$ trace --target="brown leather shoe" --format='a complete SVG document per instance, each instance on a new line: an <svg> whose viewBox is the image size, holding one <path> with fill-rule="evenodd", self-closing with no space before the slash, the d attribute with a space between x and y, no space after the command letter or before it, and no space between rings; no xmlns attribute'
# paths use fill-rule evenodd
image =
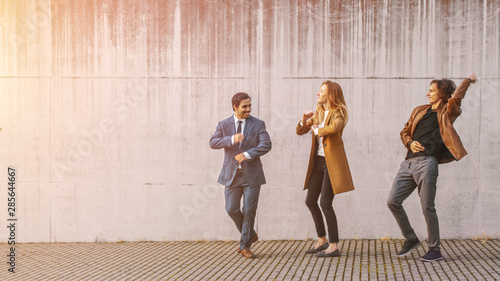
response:
<svg viewBox="0 0 500 281"><path fill-rule="evenodd" d="M259 238L257 234L257 233L252 237L251 238L251 243L253 243L257 242Z"/></svg>
<svg viewBox="0 0 500 281"><path fill-rule="evenodd" d="M241 254L246 258L255 258L256 256L251 252L249 248L243 248L245 249L241 250Z"/></svg>
<svg viewBox="0 0 500 281"><path fill-rule="evenodd" d="M257 234L257 233L252 237L251 238L251 243L253 243L257 242L259 238ZM241 253L241 249L240 246L238 246L237 251L237 253Z"/></svg>

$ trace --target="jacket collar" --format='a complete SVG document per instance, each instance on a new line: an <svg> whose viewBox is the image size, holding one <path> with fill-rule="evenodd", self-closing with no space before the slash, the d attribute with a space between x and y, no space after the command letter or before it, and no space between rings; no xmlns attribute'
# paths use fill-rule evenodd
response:
<svg viewBox="0 0 500 281"><path fill-rule="evenodd" d="M254 118L251 114L248 118L244 119L243 118L244 122L245 126L244 125L243 135L245 135L251 128L253 124ZM235 125L238 119L236 118L234 114L233 115L226 119L227 124L231 126L231 131L232 129L233 134L236 134L236 129Z"/></svg>

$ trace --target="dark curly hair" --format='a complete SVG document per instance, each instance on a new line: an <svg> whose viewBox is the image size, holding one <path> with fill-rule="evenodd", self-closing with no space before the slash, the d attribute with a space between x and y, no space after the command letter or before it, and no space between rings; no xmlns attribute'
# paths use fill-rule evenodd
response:
<svg viewBox="0 0 500 281"><path fill-rule="evenodd" d="M442 79L440 80L432 80L430 84L431 85L435 83L437 84L438 94L439 97L446 103L456 89L456 86L454 82L448 79Z"/></svg>

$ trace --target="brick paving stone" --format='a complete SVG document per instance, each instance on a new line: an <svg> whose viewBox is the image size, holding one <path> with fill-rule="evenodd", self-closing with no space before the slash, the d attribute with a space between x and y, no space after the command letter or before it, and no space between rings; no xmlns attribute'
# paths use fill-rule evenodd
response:
<svg viewBox="0 0 500 281"><path fill-rule="evenodd" d="M341 256L337 258L317 258L313 255L306 255L304 251L314 246L315 241L287 241L283 240L259 241L252 246L252 251L257 255L257 259L246 259L236 252L238 245L237 241L203 241L88 243L29 243L16 245L16 273L8 273L7 256L9 245L0 243L0 251L4 252L4 261L0 267L0 280L364 280L500 280L500 239L464 240L442 240L441 250L445 260L431 263L419 261L419 258L426 253L427 245L425 241L410 254L402 258L396 256L397 251L401 248L403 241L398 239L384 240L360 240L356 239L339 241Z"/></svg>

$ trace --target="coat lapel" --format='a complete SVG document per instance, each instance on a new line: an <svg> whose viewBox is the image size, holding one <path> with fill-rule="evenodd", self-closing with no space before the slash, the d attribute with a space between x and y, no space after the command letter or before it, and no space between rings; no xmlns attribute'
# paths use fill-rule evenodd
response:
<svg viewBox="0 0 500 281"><path fill-rule="evenodd" d="M243 132L244 138L242 143L241 146L243 146L248 138L249 134L250 130L251 131L253 124L253 117L251 116L248 117L245 122L245 126Z"/></svg>
<svg viewBox="0 0 500 281"><path fill-rule="evenodd" d="M253 117L251 116L249 116L245 122L245 128L243 128L243 137L244 135L243 141L241 144L240 148L244 146L247 141L249 136L250 136L250 132L252 131L253 123Z"/></svg>
<svg viewBox="0 0 500 281"><path fill-rule="evenodd" d="M227 118L225 122L225 124L227 131L231 136L235 134L236 134L236 130L235 126L234 117L232 116L228 118Z"/></svg>
<svg viewBox="0 0 500 281"><path fill-rule="evenodd" d="M329 125L331 122L333 115L333 110L330 110L328 113L327 117L325 121L325 126Z"/></svg>
<svg viewBox="0 0 500 281"><path fill-rule="evenodd" d="M253 122L252 117L251 117L247 118L247 119L245 123L245 127L243 132L243 136L244 135L246 136L249 131L250 131L251 127L253 124Z"/></svg>

